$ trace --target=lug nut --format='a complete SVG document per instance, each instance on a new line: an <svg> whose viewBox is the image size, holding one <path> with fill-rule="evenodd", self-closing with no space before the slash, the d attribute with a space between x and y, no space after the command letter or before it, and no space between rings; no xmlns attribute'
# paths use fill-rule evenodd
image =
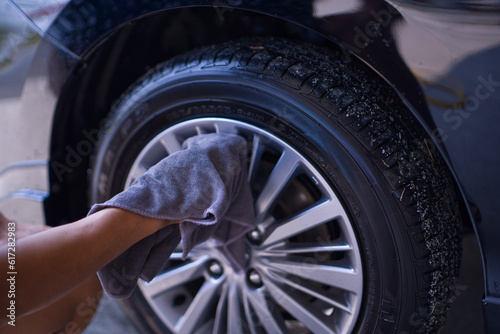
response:
<svg viewBox="0 0 500 334"><path fill-rule="evenodd" d="M260 232L258 229L254 229L256 230L250 231L247 235L248 239L253 243L256 244L260 243L262 237Z"/></svg>
<svg viewBox="0 0 500 334"><path fill-rule="evenodd" d="M247 275L247 278L250 285L256 288L261 287L263 284L262 279L259 273L255 270L250 270Z"/></svg>
<svg viewBox="0 0 500 334"><path fill-rule="evenodd" d="M215 277L219 277L222 275L223 271L223 269L219 262L218 262L214 260L210 262L208 266L208 270L211 276Z"/></svg>

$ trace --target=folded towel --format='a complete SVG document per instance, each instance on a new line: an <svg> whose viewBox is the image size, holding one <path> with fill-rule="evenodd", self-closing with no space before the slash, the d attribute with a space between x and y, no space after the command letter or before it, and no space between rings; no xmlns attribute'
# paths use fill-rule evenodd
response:
<svg viewBox="0 0 500 334"><path fill-rule="evenodd" d="M253 229L255 224L252 195L247 180L247 142L240 136L228 134L207 134L189 138L184 142L182 150L167 157L151 168L144 174L135 180L129 188L102 204L95 204L90 210L89 215L108 207L122 208L144 216L163 219L181 220L181 224L171 225L138 242L98 272L103 287L107 294L116 298L124 298L129 296L135 287L139 277L150 282L165 265L178 244L182 242L184 260L193 247L213 237L216 246L226 257L236 271L242 271L245 265L244 236Z"/></svg>

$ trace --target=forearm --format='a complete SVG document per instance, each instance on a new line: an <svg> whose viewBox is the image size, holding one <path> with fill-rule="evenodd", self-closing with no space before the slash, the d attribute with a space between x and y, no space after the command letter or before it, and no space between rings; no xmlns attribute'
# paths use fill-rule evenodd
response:
<svg viewBox="0 0 500 334"><path fill-rule="evenodd" d="M18 241L16 245L16 313L21 316L45 306L69 292L127 249L136 242L171 223L177 223L142 217L121 209L105 209L74 223L47 230L37 234ZM1 250L3 268L7 268L6 246ZM7 291L5 279L2 283L2 291Z"/></svg>

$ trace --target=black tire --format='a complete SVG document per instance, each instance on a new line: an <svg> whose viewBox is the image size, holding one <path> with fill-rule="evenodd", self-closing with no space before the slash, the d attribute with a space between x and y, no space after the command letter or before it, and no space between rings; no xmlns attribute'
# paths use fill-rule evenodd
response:
<svg viewBox="0 0 500 334"><path fill-rule="evenodd" d="M167 61L148 74L122 97L109 117L109 122L94 159L91 180L91 202L102 202L124 188L131 167L144 146L162 131L187 121L205 118L237 121L261 129L286 142L313 165L338 197L347 213L357 241L362 262L363 288L359 310L352 326L343 329L358 333L408 333L437 332L442 325L454 291L461 251L460 220L454 184L444 162L420 126L390 87L360 62L343 60L340 52L282 40L268 38L238 41L200 49ZM137 288L133 296L124 303L144 331L169 332L167 327ZM293 316L280 304L283 320Z"/></svg>

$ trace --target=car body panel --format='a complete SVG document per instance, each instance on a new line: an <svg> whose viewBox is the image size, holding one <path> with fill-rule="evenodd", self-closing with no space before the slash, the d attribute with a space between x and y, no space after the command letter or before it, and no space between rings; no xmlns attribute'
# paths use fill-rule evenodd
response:
<svg viewBox="0 0 500 334"><path fill-rule="evenodd" d="M500 178L496 177L500 160L497 147L500 142L499 120L500 88L500 3L496 1L369 1L326 0L309 2L296 0L278 2L237 0L141 1L20 1L13 0L9 15L18 14L9 27L19 37L17 42L10 42L10 48L15 50L8 65L0 69L0 98L3 144L16 137L21 145L3 145L0 163L0 210L21 213L20 207L34 203L39 221L48 217L56 206L59 182L54 179L54 162L58 153L76 165L80 157L89 158L84 154L78 154L77 139L66 148L62 128L78 122L78 117L70 120L71 102L64 101L73 78L86 73L88 61L112 40L115 44L121 33L137 23L160 18L173 23L164 29L180 31L182 37L190 33L173 17L191 13L212 17L219 27L218 36L195 39L186 49L249 33L232 26L233 18L251 17L254 22L286 22L305 31L302 35L312 42L324 40L342 47L346 58L357 57L367 64L392 85L434 140L434 145L446 158L462 190L463 199L481 247L485 277L485 316L490 329L498 328L493 314L499 314L500 302L500 227L498 220L500 213ZM67 135L93 127L85 125L80 128L69 128ZM174 40L165 41L167 47L183 49ZM32 37L36 31L43 39ZM199 27L207 24L199 20ZM22 122L31 118L34 122Z"/></svg>

